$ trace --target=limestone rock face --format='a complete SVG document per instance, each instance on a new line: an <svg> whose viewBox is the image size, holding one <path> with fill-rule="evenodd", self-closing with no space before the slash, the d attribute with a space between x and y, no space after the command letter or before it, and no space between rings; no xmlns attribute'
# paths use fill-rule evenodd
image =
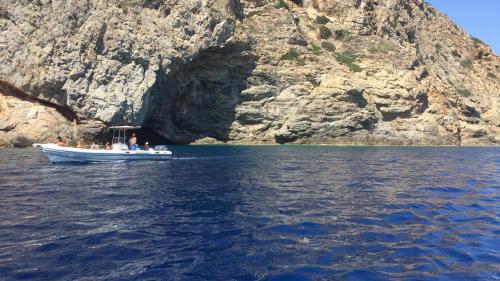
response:
<svg viewBox="0 0 500 281"><path fill-rule="evenodd" d="M53 138L58 135L91 139L100 135L105 127L114 124L142 125L152 129L170 141L180 143L200 142L267 143L402 144L500 144L500 59L489 47L467 34L440 12L421 0L282 0L238 0L58 1L27 1L3 0L0 5L0 83L12 91L20 91L34 98L36 102L7 100L27 108L41 106L37 101L50 102L51 109L70 110L76 121L60 121L63 115L49 115L63 126L51 133ZM0 127L0 142L10 145L13 134L3 138ZM9 120L8 113L0 110L0 120ZM16 120L22 120L24 115L16 113Z"/></svg>
<svg viewBox="0 0 500 281"><path fill-rule="evenodd" d="M56 143L59 135L66 142L73 140L75 131L72 123L55 109L29 100L22 100L16 97L4 95L0 92L0 146L7 146L24 147L31 146L34 142L43 143Z"/></svg>
<svg viewBox="0 0 500 281"><path fill-rule="evenodd" d="M500 60L489 47L464 32L439 11L420 0L387 0L383 1L363 0L350 1L328 0L305 0L280 2L272 1L244 1L245 19L238 27L235 37L252 45L252 55L258 58L256 68L247 80L247 88L236 111L241 108L246 112L260 112L259 119L253 118L250 125L236 119L231 130L231 140L277 142L359 144L485 144L498 143L500 118L500 87L499 80ZM248 93L253 97L264 96L257 101L247 99Z"/></svg>
<svg viewBox="0 0 500 281"><path fill-rule="evenodd" d="M112 1L77 1L73 0L29 1L2 0L0 22L0 79L38 99L49 101L58 106L70 109L82 121L90 120L97 121L96 126L121 123L131 123L142 124L148 117L154 88L158 80L193 60L201 51L223 44L231 36L238 5L231 0L208 1L204 0L181 1L175 0L157 1L153 0L141 1L116 0Z"/></svg>

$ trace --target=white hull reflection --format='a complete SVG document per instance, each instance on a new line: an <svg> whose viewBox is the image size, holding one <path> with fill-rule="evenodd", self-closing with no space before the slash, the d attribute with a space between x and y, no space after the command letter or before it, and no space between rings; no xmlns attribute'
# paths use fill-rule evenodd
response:
<svg viewBox="0 0 500 281"><path fill-rule="evenodd" d="M168 151L157 151L151 150L147 151L143 150L137 150L133 151L129 150L96 150L65 147L61 147L55 144L39 144L38 146L44 154L48 157L49 161L53 163L70 162L79 162L83 163L88 162L102 162L125 161L136 161L141 160L162 161L172 158L172 152Z"/></svg>

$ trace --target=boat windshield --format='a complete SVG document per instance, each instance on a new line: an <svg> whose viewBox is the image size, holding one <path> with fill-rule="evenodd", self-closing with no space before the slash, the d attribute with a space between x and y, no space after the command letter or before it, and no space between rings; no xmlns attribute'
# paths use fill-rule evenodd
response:
<svg viewBox="0 0 500 281"><path fill-rule="evenodd" d="M118 143L125 144L127 143L126 136L126 132L125 128L124 130L117 129L113 129L113 133L112 144L116 144Z"/></svg>
<svg viewBox="0 0 500 281"><path fill-rule="evenodd" d="M126 138L124 137L114 137L112 142L113 144L117 143L126 144Z"/></svg>

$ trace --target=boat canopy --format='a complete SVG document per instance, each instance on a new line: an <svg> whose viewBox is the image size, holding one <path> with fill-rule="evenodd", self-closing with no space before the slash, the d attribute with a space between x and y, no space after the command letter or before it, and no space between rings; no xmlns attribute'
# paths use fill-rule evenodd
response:
<svg viewBox="0 0 500 281"><path fill-rule="evenodd" d="M126 150L128 150L127 141L127 130L136 130L141 128L141 126L133 126L125 125L123 126L113 126L109 127L113 132L112 141L112 145L113 149Z"/></svg>
<svg viewBox="0 0 500 281"><path fill-rule="evenodd" d="M109 129L116 130L137 130L141 128L141 126L112 126L110 127L109 128Z"/></svg>

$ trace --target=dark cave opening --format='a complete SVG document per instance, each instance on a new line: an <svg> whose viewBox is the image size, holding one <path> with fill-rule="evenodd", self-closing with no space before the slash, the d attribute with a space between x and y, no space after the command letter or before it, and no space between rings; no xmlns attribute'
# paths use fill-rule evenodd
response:
<svg viewBox="0 0 500 281"><path fill-rule="evenodd" d="M133 133L135 133L138 140L138 144L142 146L146 143L147 141L150 146L159 145L169 144L173 144L173 143L159 134L153 129L148 127L143 127L137 130L132 130L126 135L130 136Z"/></svg>
<svg viewBox="0 0 500 281"><path fill-rule="evenodd" d="M165 140L171 143L186 144L202 138L209 137L221 141L229 140L230 129L235 119L236 108L241 102L240 97L241 91L248 87L248 79L256 66L256 57L252 55L248 46L244 44L238 43L216 48L212 48L202 51L197 58L187 64L180 63L168 70L160 70L157 74L157 82L153 89L149 102L152 106L146 119L143 124L147 128L155 132Z"/></svg>

